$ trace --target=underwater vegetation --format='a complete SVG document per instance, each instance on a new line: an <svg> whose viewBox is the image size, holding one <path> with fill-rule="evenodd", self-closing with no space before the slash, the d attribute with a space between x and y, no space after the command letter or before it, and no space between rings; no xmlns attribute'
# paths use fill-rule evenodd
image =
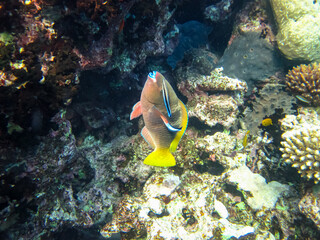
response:
<svg viewBox="0 0 320 240"><path fill-rule="evenodd" d="M205 0L201 1L183 0L13 0L0 3L0 239L9 240L75 239L88 240L97 239L196 240L261 239L278 240L320 240L320 187L319 32L319 1L307 0L282 1L274 0Z"/></svg>

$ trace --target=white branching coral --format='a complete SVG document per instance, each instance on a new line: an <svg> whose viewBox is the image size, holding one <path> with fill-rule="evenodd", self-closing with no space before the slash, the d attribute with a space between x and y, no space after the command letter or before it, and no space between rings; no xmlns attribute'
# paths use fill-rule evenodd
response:
<svg viewBox="0 0 320 240"><path fill-rule="evenodd" d="M318 183L320 180L320 127L314 123L308 122L301 119L301 115L298 116L299 122L295 118L292 125L292 129L288 129L281 137L285 140L280 143L283 147L279 149L283 152L282 158L283 157L286 163L292 164L292 167L296 168L301 175L310 179L314 179L315 183ZM284 119L282 124L285 125L286 119L293 119L288 116Z"/></svg>

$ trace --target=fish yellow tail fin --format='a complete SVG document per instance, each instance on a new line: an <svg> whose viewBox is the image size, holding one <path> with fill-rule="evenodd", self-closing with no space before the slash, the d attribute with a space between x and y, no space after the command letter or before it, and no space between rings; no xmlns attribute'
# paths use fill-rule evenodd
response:
<svg viewBox="0 0 320 240"><path fill-rule="evenodd" d="M144 160L144 164L153 166L168 167L175 166L176 164L176 162L173 155L170 153L169 149L165 149L163 148L161 149L157 149L148 155L146 159Z"/></svg>

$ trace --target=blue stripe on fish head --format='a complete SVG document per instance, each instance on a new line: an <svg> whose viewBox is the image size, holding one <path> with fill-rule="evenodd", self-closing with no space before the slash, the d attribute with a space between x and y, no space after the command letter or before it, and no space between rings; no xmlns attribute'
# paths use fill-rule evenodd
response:
<svg viewBox="0 0 320 240"><path fill-rule="evenodd" d="M170 105L168 90L166 86L166 82L164 79L162 86L162 92L165 108L166 106L167 113L170 118L172 115Z"/></svg>

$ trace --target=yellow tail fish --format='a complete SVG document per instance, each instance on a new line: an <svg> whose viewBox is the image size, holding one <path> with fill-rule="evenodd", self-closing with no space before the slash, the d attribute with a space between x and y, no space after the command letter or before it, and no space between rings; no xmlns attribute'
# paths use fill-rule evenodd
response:
<svg viewBox="0 0 320 240"><path fill-rule="evenodd" d="M171 153L175 151L181 138L183 136L188 124L188 117L187 110L184 104L179 100L172 87L161 73L154 71L149 73L147 80L142 91L140 101L134 105L130 117L131 120L142 115L144 120L145 125L141 132L142 137L148 142L150 146L154 148L154 151L144 160L144 164L155 166L168 167L176 165L176 161Z"/></svg>

